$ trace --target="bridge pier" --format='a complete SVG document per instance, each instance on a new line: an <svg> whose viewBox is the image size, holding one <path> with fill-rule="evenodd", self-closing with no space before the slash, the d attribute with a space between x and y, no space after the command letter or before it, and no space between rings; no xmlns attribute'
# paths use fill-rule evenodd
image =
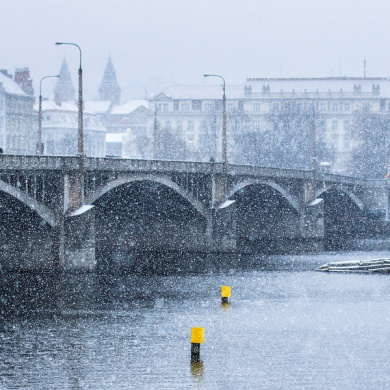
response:
<svg viewBox="0 0 390 390"><path fill-rule="evenodd" d="M322 250L324 246L325 231L324 224L324 201L321 199L314 199L305 206L302 214L300 223L301 227L300 236L301 234L301 239L307 249L317 249Z"/></svg>
<svg viewBox="0 0 390 390"><path fill-rule="evenodd" d="M218 208L213 210L213 245L214 250L221 252L235 252L237 248L237 233L236 212L236 208L234 203L229 206L225 208Z"/></svg>
<svg viewBox="0 0 390 390"><path fill-rule="evenodd" d="M53 254L59 268L66 269L93 269L96 264L95 249L96 245L95 238L95 217L93 207L89 206L83 205L84 189L84 176L82 170L78 169L67 173L63 176L63 192L57 197L56 225L54 229L53 250Z"/></svg>
<svg viewBox="0 0 390 390"><path fill-rule="evenodd" d="M94 209L90 206L84 206L77 211L73 213L64 220L64 231L63 248L64 256L62 266L64 268L72 268L93 269L96 265L96 258L95 254L96 246L95 231L96 233Z"/></svg>

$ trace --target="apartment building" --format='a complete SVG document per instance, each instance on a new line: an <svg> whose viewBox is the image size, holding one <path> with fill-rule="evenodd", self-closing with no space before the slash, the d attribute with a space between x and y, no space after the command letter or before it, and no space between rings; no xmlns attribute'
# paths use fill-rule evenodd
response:
<svg viewBox="0 0 390 390"><path fill-rule="evenodd" d="M32 95L33 91L31 85L31 81L29 78L29 72L27 68L22 68L23 77L21 77L21 72L17 69L15 74L15 78L5 70L0 70L0 147L4 153L11 154L35 154L37 138L37 116L33 108L35 99Z"/></svg>
<svg viewBox="0 0 390 390"><path fill-rule="evenodd" d="M253 135L265 132L272 124L272 116L281 115L293 106L295 115L304 112L312 116L310 131L317 143L335 151L335 158L333 162L333 171L342 172L355 144L350 130L354 112L365 107L374 112L386 115L390 114L390 82L388 78L361 77L331 77L329 78L248 78L242 85L226 85L227 136L228 140L228 161L238 162L239 158L235 152L238 148L239 134ZM149 133L169 131L181 136L189 149L202 160L214 159L218 160L221 153L223 94L222 86L206 84L194 86L171 86L149 101L150 112L148 123Z"/></svg>

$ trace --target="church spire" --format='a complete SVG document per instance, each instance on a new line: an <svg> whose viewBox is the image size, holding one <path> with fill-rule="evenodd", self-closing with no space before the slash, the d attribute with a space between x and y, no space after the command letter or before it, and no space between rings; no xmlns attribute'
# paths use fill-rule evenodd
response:
<svg viewBox="0 0 390 390"><path fill-rule="evenodd" d="M110 55L104 72L103 79L99 88L99 100L106 100L110 101L114 104L119 105L120 101L120 96L121 90L118 83L116 76L116 72L112 64L111 55Z"/></svg>
<svg viewBox="0 0 390 390"><path fill-rule="evenodd" d="M54 95L56 104L60 104L64 101L74 101L75 92L68 66L65 57L64 59L59 73L60 77L58 79L54 89Z"/></svg>

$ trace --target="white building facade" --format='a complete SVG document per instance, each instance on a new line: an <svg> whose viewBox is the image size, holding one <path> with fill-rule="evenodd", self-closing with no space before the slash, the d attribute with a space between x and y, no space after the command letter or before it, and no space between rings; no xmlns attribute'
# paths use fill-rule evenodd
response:
<svg viewBox="0 0 390 390"><path fill-rule="evenodd" d="M289 104L293 104L296 112L304 111L313 116L310 132L314 135L317 144L321 143L334 150L336 155L333 171L342 173L349 156L354 146L354 140L351 134L351 125L354 112L365 107L376 113L390 115L390 82L388 78L356 78L342 77L340 78L295 78L265 79L255 78L247 79L242 85L226 85L227 130L228 158L229 162L237 162L237 133L248 136L269 130L271 117L285 111ZM218 85L200 85L196 86L171 86L149 101L150 113L148 123L149 134L170 131L183 139L188 148L188 152L194 158L202 160L214 159L219 161L221 154L222 112L222 87ZM205 142L212 139L216 142Z"/></svg>
<svg viewBox="0 0 390 390"><path fill-rule="evenodd" d="M0 71L0 148L7 154L35 154L37 139L37 116L33 109L35 97L25 93L6 71Z"/></svg>
<svg viewBox="0 0 390 390"><path fill-rule="evenodd" d="M43 155L72 156L77 155L78 137L78 108L76 104L72 102L63 102L59 105L52 101L42 101L42 133ZM105 148L105 138L106 130L95 113L84 110L83 113L84 124L83 129L84 137L84 152L87 157L103 157L106 155ZM34 107L38 111L38 105Z"/></svg>

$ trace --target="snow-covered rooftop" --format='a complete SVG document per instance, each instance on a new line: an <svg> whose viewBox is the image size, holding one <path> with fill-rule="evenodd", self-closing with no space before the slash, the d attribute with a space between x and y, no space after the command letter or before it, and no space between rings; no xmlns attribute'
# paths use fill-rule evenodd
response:
<svg viewBox="0 0 390 390"><path fill-rule="evenodd" d="M361 87L361 93L373 93L373 86L379 85L380 89L378 94L390 96L390 82L389 78L377 77L327 77L323 78L250 78L245 81L242 86L243 91L245 86L252 87L252 93L263 93L263 86L269 87L269 93L290 93L294 92L299 93L343 93L350 94L354 93L354 86Z"/></svg>
<svg viewBox="0 0 390 390"><path fill-rule="evenodd" d="M109 111L111 104L111 102L109 101L85 101L84 104L84 108L88 111L93 112L99 114L106 113Z"/></svg>
<svg viewBox="0 0 390 390"><path fill-rule="evenodd" d="M61 105L57 105L54 101L48 100L43 100L42 103L42 110L43 112L48 111L69 112L73 112L77 113L78 111L78 106L75 102L71 101L62 102ZM91 111L84 109L83 114L92 115L96 114L95 113ZM37 111L39 110L39 106L40 105L36 104L34 106L34 110Z"/></svg>
<svg viewBox="0 0 390 390"><path fill-rule="evenodd" d="M164 89L164 91L156 96L156 99L160 99L161 96L165 95L170 98L175 99L218 99L222 99L223 94L223 90L222 85L173 85L175 86L170 86ZM226 85L226 94L227 98L241 98L243 95L243 85ZM150 99L152 101L155 99Z"/></svg>
<svg viewBox="0 0 390 390"><path fill-rule="evenodd" d="M109 143L121 143L123 139L124 135L125 134L117 133L106 133L106 142Z"/></svg>
<svg viewBox="0 0 390 390"><path fill-rule="evenodd" d="M133 99L122 105L118 106L114 106L111 112L112 115L122 115L131 113L133 111L141 106L143 106L148 109L148 102L147 100L137 99Z"/></svg>
<svg viewBox="0 0 390 390"><path fill-rule="evenodd" d="M20 87L17 83L7 76L0 72L0 82L7 93L12 94L22 95L26 95L26 94Z"/></svg>
<svg viewBox="0 0 390 390"><path fill-rule="evenodd" d="M390 79L382 77L329 77L327 78L248 78L244 83L237 85L226 85L226 95L227 99L240 99L251 94L261 94L264 92L263 87L268 88L265 92L272 94L289 93L295 93L299 94L306 93L339 93L352 94L357 92L365 94L372 94L377 86L380 86L375 91L377 95L390 96ZM164 94L167 98L174 99L221 99L223 94L222 83L217 84L189 85L174 85L166 88L149 101L163 100ZM361 88L358 92L354 88Z"/></svg>

